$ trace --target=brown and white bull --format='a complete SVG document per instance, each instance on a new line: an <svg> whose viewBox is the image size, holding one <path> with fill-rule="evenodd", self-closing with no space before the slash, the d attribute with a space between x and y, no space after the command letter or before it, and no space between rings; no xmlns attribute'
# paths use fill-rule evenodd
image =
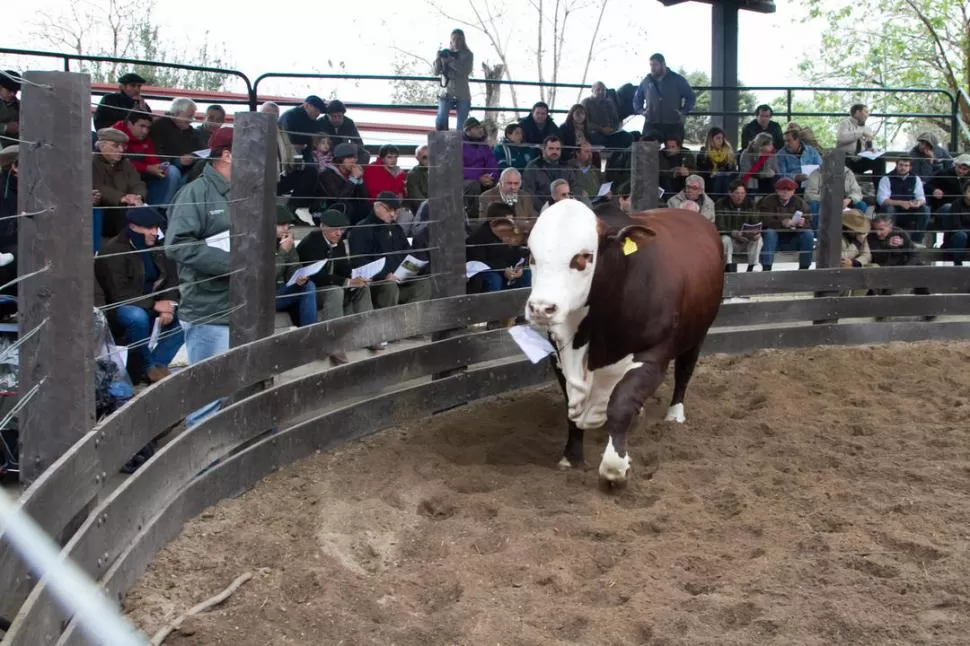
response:
<svg viewBox="0 0 970 646"><path fill-rule="evenodd" d="M550 207L539 217L529 235L532 288L524 311L529 324L547 333L557 352L552 356L568 407L568 437L559 467L567 468L583 466L583 434L587 430L605 427L609 437L599 465L600 480L619 485L626 481L631 464L627 444L627 431L647 400L660 385L671 360L675 363L675 385L666 421L685 422L684 397L704 340L718 312L724 283L722 246L714 225L697 212L679 209L660 209L629 215L613 214L600 217L578 200L564 200Z"/></svg>

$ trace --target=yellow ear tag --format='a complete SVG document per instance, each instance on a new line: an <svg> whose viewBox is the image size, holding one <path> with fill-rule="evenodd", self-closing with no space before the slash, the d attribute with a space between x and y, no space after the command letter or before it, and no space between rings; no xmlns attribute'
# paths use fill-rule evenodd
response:
<svg viewBox="0 0 970 646"><path fill-rule="evenodd" d="M623 246L623 251L624 255L629 255L637 251L638 247L636 243L630 238L625 238Z"/></svg>

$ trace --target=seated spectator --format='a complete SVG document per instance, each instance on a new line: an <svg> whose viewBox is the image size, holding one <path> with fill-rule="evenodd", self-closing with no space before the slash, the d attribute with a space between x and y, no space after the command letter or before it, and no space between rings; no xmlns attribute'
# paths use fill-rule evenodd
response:
<svg viewBox="0 0 970 646"><path fill-rule="evenodd" d="M843 198L842 203L843 209L854 208L866 214L869 208L863 199L862 190L857 181L854 173L847 167L843 168ZM805 185L804 195L811 211L816 232L820 218L820 213L822 194L822 167L820 166L809 175Z"/></svg>
<svg viewBox="0 0 970 646"><path fill-rule="evenodd" d="M291 285L287 284L299 268L301 263L290 228L295 216L287 207L278 204L276 216L276 235L277 243L275 255L276 279L276 293L275 308L277 312L287 311L297 327L305 327L317 323L317 301L313 283L305 276L301 276Z"/></svg>
<svg viewBox="0 0 970 646"><path fill-rule="evenodd" d="M462 151L464 174L464 179L469 188L478 188L474 192L475 197L494 186L499 176L498 164L486 140L485 130L478 119L474 117L469 117L464 121Z"/></svg>
<svg viewBox="0 0 970 646"><path fill-rule="evenodd" d="M871 171L873 178L883 177L886 170L886 159L881 156L875 159L858 156L863 152L872 152L874 148L872 130L866 125L869 115L868 107L863 104L854 104L850 109L850 115L840 123L836 137L836 146L844 150L847 156L846 164L854 173L861 175Z"/></svg>
<svg viewBox="0 0 970 646"><path fill-rule="evenodd" d="M150 129L149 136L156 154L164 162L169 164L168 175L177 174L178 180L176 190L185 184L190 173L192 173L196 164L203 164L202 160L191 154L208 145L199 146L198 132L192 128L197 108L195 102L187 98L179 98L174 100L166 116L156 119Z"/></svg>
<svg viewBox="0 0 970 646"><path fill-rule="evenodd" d="M559 178L551 182L549 189L550 193L550 197L540 210L540 214L551 206L556 203L573 197L569 183L566 179Z"/></svg>
<svg viewBox="0 0 970 646"><path fill-rule="evenodd" d="M312 153L305 149L297 153L281 120L277 133L277 196L288 196L287 204L293 209L299 219L307 224L314 224L309 212L318 206L321 198L319 187L319 174L322 170L312 165ZM275 102L264 102L260 108L259 112L273 115L276 119L280 119L280 108ZM299 113L295 113L290 119L301 120ZM310 163L306 160L310 157Z"/></svg>
<svg viewBox="0 0 970 646"><path fill-rule="evenodd" d="M322 124L318 119L326 109L326 103L319 97L315 95L309 95L304 101L302 105L292 108L279 117L279 128L288 138L295 152L305 158L314 136L323 131Z"/></svg>
<svg viewBox="0 0 970 646"><path fill-rule="evenodd" d="M574 169L574 184L573 189L577 196L591 200L595 199L603 182L600 170L594 163L594 155L590 143L585 141L578 147L568 165Z"/></svg>
<svg viewBox="0 0 970 646"><path fill-rule="evenodd" d="M970 180L970 154L962 154L955 159L952 166L936 172L929 181L925 182L924 191L933 212L939 216L945 216L950 210L954 201L959 200L963 193L963 188ZM939 217L939 228L945 231L951 228L946 221L946 217Z"/></svg>
<svg viewBox="0 0 970 646"><path fill-rule="evenodd" d="M147 201L150 205L165 209L169 206L176 192L181 186L181 174L177 170L170 173L170 163L161 161L157 156L152 142L148 135L152 122L151 117L135 112L130 112L125 121L118 121L111 127L121 131L128 136L126 154L146 184L148 191Z"/></svg>
<svg viewBox="0 0 970 646"><path fill-rule="evenodd" d="M531 273L526 264L528 253L522 245L523 237L514 224L512 206L500 202L490 205L486 219L466 240L466 262L478 261L486 265L491 269L474 274L467 282L467 293L471 294L493 292L531 286Z"/></svg>
<svg viewBox="0 0 970 646"><path fill-rule="evenodd" d="M342 209L353 226L367 216L369 196L363 182L363 171L358 162L357 149L351 144L341 143L334 148L333 161L319 177L319 189L327 208Z"/></svg>
<svg viewBox="0 0 970 646"><path fill-rule="evenodd" d="M201 150L207 148L208 142L215 130L218 130L225 123L226 117L226 110L220 105L214 104L206 107L205 120L197 130L197 146L196 150Z"/></svg>
<svg viewBox="0 0 970 646"><path fill-rule="evenodd" d="M737 162L734 150L726 139L723 129L713 126L708 132L706 142L697 155L696 164L698 174L705 179L710 195L717 199L727 194L729 185L737 173Z"/></svg>
<svg viewBox="0 0 970 646"><path fill-rule="evenodd" d="M845 268L869 266L873 264L867 238L870 231L870 223L863 213L856 209L849 209L842 214L842 227L843 233L841 241L841 267Z"/></svg>
<svg viewBox="0 0 970 646"><path fill-rule="evenodd" d="M323 135L317 135L312 138L312 152L313 160L317 173L321 173L326 166L332 163L333 158L331 141L329 136Z"/></svg>
<svg viewBox="0 0 970 646"><path fill-rule="evenodd" d="M421 203L429 198L429 150L427 145L420 145L415 152L416 165L408 171L405 186L405 192L407 197L406 206L415 214Z"/></svg>
<svg viewBox="0 0 970 646"><path fill-rule="evenodd" d="M104 95L101 100L95 112L93 119L95 130L110 127L120 121L124 123L133 112L149 118L149 124L153 118L151 109L141 94L142 86L146 83L145 79L135 73L127 73L118 78L119 92Z"/></svg>
<svg viewBox="0 0 970 646"><path fill-rule="evenodd" d="M129 137L122 131L111 128L104 128L97 131L96 152L92 157L92 177L93 199L94 211L94 248L96 252L100 249L102 237L114 237L127 228L127 222L123 207L135 207L143 205L147 194L147 188L131 161L123 156Z"/></svg>
<svg viewBox="0 0 970 646"><path fill-rule="evenodd" d="M737 265L734 261L734 251L747 251L747 271L750 272L762 269L758 263L763 245L763 226L762 219L740 180L735 180L729 186L728 194L715 202L715 224L720 235L725 261L725 272L737 272Z"/></svg>
<svg viewBox="0 0 970 646"><path fill-rule="evenodd" d="M364 146L363 140L354 121L346 116L346 108L340 100L334 99L327 104L324 117L318 120L320 132L329 136L331 140L331 144L334 148L343 142L355 146L358 163L363 166L370 162L370 156Z"/></svg>
<svg viewBox="0 0 970 646"><path fill-rule="evenodd" d="M814 246L814 237L811 213L807 205L801 197L795 196L797 186L794 180L786 177L778 180L775 184L775 192L763 198L759 204L759 210L763 217L764 226L761 262L764 271L771 271L775 253L781 251L799 251L799 269L808 269L811 265Z"/></svg>
<svg viewBox="0 0 970 646"><path fill-rule="evenodd" d="M17 283L9 284L17 278L17 265L16 260L18 240L18 197L19 145L12 145L0 148L0 285L6 285L0 292L0 294L17 298L18 288Z"/></svg>
<svg viewBox="0 0 970 646"><path fill-rule="evenodd" d="M948 250L947 255L955 266L962 266L967 257L968 239L970 232L970 181L964 185L964 191L962 196L953 202L949 212L950 230L945 236L943 247Z"/></svg>
<svg viewBox="0 0 970 646"><path fill-rule="evenodd" d="M909 152L912 162L912 172L925 183L931 180L934 175L942 171L950 171L953 166L953 160L949 152L939 144L937 137L932 133L926 132L918 135L916 144Z"/></svg>
<svg viewBox="0 0 970 646"><path fill-rule="evenodd" d="M520 120L519 124L522 131L522 142L527 144L544 145L546 140L550 137L554 136L559 138L559 129L555 123L549 116L549 106L544 102L540 102L535 103L529 115Z"/></svg>
<svg viewBox="0 0 970 646"><path fill-rule="evenodd" d="M374 161L363 168L363 182L369 196L373 201L379 193L390 192L396 195L399 199L403 199L405 193L406 173L398 164L399 151L395 145L385 144L380 147L378 155Z"/></svg>
<svg viewBox="0 0 970 646"><path fill-rule="evenodd" d="M684 190L669 198L666 205L671 208L687 208L687 203L691 202L697 205L697 210L706 218L713 223L715 220L715 204L713 199L705 193L705 183L702 177L693 173L686 178Z"/></svg>
<svg viewBox="0 0 970 646"><path fill-rule="evenodd" d="M796 122L793 121L788 123L785 129L788 130L792 130L798 133L801 141L805 144L815 149L820 155L825 153L825 148L819 144L812 128L808 127L803 127Z"/></svg>
<svg viewBox="0 0 970 646"><path fill-rule="evenodd" d="M550 198L549 188L553 181L560 178L569 181L573 180L574 170L561 162L561 140L556 136L550 136L543 143L541 157L533 160L527 165L523 178L526 192L531 197L535 210L541 210L544 203Z"/></svg>
<svg viewBox="0 0 970 646"><path fill-rule="evenodd" d="M747 190L748 194L755 197L773 194L775 182L778 176L778 170L777 161L771 135L764 133L755 136L755 137L742 153L739 160L739 172L741 180Z"/></svg>
<svg viewBox="0 0 970 646"><path fill-rule="evenodd" d="M522 144L523 132L519 123L511 123L505 127L503 140L493 148L493 154L497 160L499 169L514 168L523 171L529 162L538 156L538 149Z"/></svg>
<svg viewBox="0 0 970 646"><path fill-rule="evenodd" d="M682 140L675 135L666 138L664 148L660 150L659 167L659 185L668 194L675 194L680 192L684 189L686 177L694 172L696 165L694 156L690 150L682 146Z"/></svg>
<svg viewBox="0 0 970 646"><path fill-rule="evenodd" d="M822 162L821 155L815 149L801 141L801 136L798 130L789 129L784 132L785 145L778 151L777 158L778 172L780 176L792 178L797 184L802 185L807 179L809 174L805 172L805 166L820 166Z"/></svg>
<svg viewBox="0 0 970 646"><path fill-rule="evenodd" d="M779 150L784 146L783 133L780 124L773 120L773 110L768 104L762 104L757 107L755 111L755 119L746 124L742 129L740 147L742 149L747 149L757 136L763 133L770 136L775 150Z"/></svg>
<svg viewBox="0 0 970 646"><path fill-rule="evenodd" d="M576 104L571 107L562 125L558 126L563 147L563 160L567 162L573 158L578 150L584 143L591 144L588 128L586 110L582 105Z"/></svg>
<svg viewBox="0 0 970 646"><path fill-rule="evenodd" d="M122 328L129 348L135 351L140 364L131 376L133 382L155 383L170 374L168 367L185 340L176 310L180 299L177 272L174 264L157 244L162 218L158 211L150 207L140 206L126 210L127 227L117 235L104 243L102 253L95 259L95 272L97 280L103 291L107 305L126 303L108 311L109 319ZM157 318L160 327L157 343L153 348L148 344ZM130 374L133 367L129 364Z"/></svg>
<svg viewBox="0 0 970 646"><path fill-rule="evenodd" d="M479 198L479 207L478 218L486 219L489 207L495 203L504 203L512 207L514 211L514 218L518 226L525 231L530 231L536 216L533 200L528 196L521 194L522 177L520 172L515 168L510 167L503 170L500 175L498 185L482 193Z"/></svg>
<svg viewBox="0 0 970 646"><path fill-rule="evenodd" d="M19 143L19 122L20 102L17 95L21 88L21 75L13 70L0 71L0 149Z"/></svg>
<svg viewBox="0 0 970 646"><path fill-rule="evenodd" d="M605 83L597 82L592 85L592 95L582 100L582 104L586 111L587 119L587 130L591 145L604 146L608 152L625 150L634 142L631 134L621 129L621 120L616 102L609 96Z"/></svg>
<svg viewBox="0 0 970 646"><path fill-rule="evenodd" d="M359 267L385 257L385 265L370 286L373 307L377 309L431 299L431 281L423 275L407 280L400 280L394 274L412 248L403 231L395 222L397 210L400 206L400 201L393 193L381 193L372 206L372 212L355 226L349 233L352 267Z"/></svg>
<svg viewBox="0 0 970 646"><path fill-rule="evenodd" d="M908 158L898 159L894 170L880 178L877 193L877 202L884 212L892 216L897 225L909 231L914 243L921 244L930 220L930 212L926 202L922 180L911 172L912 163Z"/></svg>
<svg viewBox="0 0 970 646"><path fill-rule="evenodd" d="M319 216L320 226L307 234L296 247L300 262L304 265L327 259L323 268L310 278L316 287L317 315L319 321L327 321L346 315L357 314L373 310L368 281L362 278L351 278L351 262L348 238L345 234L350 226L349 221L343 213L330 209ZM331 361L337 365L348 363L345 353L331 354Z"/></svg>

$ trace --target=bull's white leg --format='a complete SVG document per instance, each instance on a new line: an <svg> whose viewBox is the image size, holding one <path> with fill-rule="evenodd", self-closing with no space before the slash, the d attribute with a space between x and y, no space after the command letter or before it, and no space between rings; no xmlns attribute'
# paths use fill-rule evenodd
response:
<svg viewBox="0 0 970 646"><path fill-rule="evenodd" d="M669 407L664 421L671 422L684 423L686 420L684 406L682 402Z"/></svg>
<svg viewBox="0 0 970 646"><path fill-rule="evenodd" d="M621 484L625 482L630 468L630 457L628 451L625 456L621 457L614 447L612 437L610 437L607 445L604 451L599 468L599 474L600 478L612 483Z"/></svg>

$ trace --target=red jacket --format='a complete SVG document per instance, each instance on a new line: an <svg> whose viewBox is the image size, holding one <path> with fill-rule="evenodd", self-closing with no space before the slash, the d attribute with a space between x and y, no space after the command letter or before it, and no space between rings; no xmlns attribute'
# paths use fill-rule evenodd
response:
<svg viewBox="0 0 970 646"><path fill-rule="evenodd" d="M372 201L381 191L390 191L403 198L406 194L405 186L407 173L398 168L399 174L394 177L379 158L364 167L363 174L363 182Z"/></svg>
<svg viewBox="0 0 970 646"><path fill-rule="evenodd" d="M138 140L134 137L124 121L118 121L111 127L125 133L129 138L126 150L126 154L140 175L144 175L148 166L157 165L161 163L157 155L150 137L147 137L143 140Z"/></svg>

